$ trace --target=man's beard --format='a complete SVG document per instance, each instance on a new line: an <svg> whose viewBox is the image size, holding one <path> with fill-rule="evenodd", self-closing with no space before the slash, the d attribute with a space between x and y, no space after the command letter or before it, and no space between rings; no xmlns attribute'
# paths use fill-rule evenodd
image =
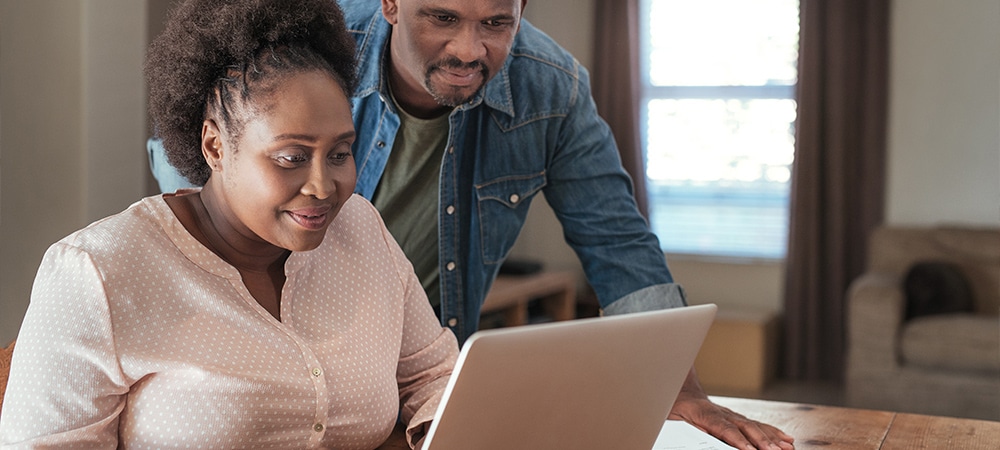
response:
<svg viewBox="0 0 1000 450"><path fill-rule="evenodd" d="M454 107L459 105L468 101L485 85L489 78L489 73L486 65L479 61L475 61L468 63L463 63L459 60L455 58L449 58L431 65L427 70L425 74L424 84L428 92L435 100L439 104L443 106ZM477 69L482 73L480 85L475 88L471 93L465 94L462 93L462 88L446 88L448 92L443 92L436 87L432 82L431 77L434 72L445 68L452 68L458 70L473 69Z"/></svg>

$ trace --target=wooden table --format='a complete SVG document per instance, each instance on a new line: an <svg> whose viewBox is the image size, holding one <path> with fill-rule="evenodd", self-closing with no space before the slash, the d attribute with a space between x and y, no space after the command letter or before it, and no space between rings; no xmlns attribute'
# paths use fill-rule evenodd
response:
<svg viewBox="0 0 1000 450"><path fill-rule="evenodd" d="M774 425L795 437L796 450L813 449L833 450L844 449L860 449L899 450L928 449L994 450L1000 448L1000 422L838 407L721 397L712 397L713 401L753 419Z"/></svg>
<svg viewBox="0 0 1000 450"><path fill-rule="evenodd" d="M567 271L544 271L533 274L525 275L501 275L496 278L482 306L482 313L504 311L504 326L516 326L528 323L528 303L534 299L539 299L547 314L554 320L569 320L575 317L576 280L572 273Z"/></svg>
<svg viewBox="0 0 1000 450"><path fill-rule="evenodd" d="M912 450L919 449L994 450L1000 448L1000 422L849 408L723 397L712 397L713 401L753 419L774 425L796 438L796 450L818 449L827 450ZM397 427L390 438L380 449L408 449L402 429Z"/></svg>

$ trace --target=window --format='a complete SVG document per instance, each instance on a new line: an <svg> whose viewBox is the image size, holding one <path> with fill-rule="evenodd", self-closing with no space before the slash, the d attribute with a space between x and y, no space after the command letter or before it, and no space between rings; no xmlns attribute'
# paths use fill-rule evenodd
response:
<svg viewBox="0 0 1000 450"><path fill-rule="evenodd" d="M651 227L660 239L664 252L712 256L779 259L785 256L787 233L789 185L793 155L799 21L797 0L642 0L643 74L644 95L642 116Z"/></svg>

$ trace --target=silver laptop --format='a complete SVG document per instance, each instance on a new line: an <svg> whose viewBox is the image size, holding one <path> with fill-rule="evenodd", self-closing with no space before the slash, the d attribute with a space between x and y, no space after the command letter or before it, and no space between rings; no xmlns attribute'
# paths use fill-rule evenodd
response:
<svg viewBox="0 0 1000 450"><path fill-rule="evenodd" d="M716 305L699 305L667 310L482 331L473 334L463 347L423 446L423 450L546 450L561 449L584 450L650 450L692 365L716 312Z"/></svg>

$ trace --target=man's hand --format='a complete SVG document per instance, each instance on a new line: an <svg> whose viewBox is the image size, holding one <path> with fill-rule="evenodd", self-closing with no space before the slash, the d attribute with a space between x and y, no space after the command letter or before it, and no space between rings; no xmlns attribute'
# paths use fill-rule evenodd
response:
<svg viewBox="0 0 1000 450"><path fill-rule="evenodd" d="M712 403L702 389L693 368L692 368L667 419L685 421L738 449L745 450L794 450L793 437L770 425L752 420L727 408Z"/></svg>

